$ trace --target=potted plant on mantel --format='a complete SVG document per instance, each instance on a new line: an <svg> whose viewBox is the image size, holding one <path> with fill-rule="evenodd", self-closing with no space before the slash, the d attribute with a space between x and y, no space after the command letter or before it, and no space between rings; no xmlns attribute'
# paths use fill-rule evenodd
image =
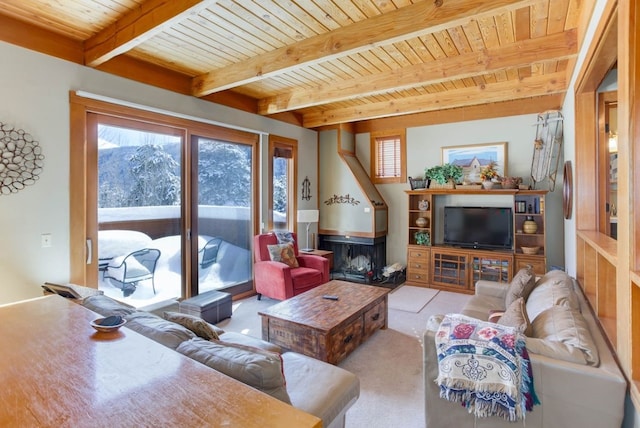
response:
<svg viewBox="0 0 640 428"><path fill-rule="evenodd" d="M500 179L499 175L497 171L497 164L495 161L491 161L490 163L480 169L480 177L482 181L483 188L487 189L491 189L493 187L494 181Z"/></svg>
<svg viewBox="0 0 640 428"><path fill-rule="evenodd" d="M463 178L463 171L461 167L450 163L446 163L444 164L425 169L425 178L431 180L428 188L438 188L451 189L455 188L455 184Z"/></svg>

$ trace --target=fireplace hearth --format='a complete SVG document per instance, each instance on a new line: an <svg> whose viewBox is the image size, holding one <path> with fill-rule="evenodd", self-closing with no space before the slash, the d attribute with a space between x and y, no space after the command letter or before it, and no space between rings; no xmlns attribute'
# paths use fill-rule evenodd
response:
<svg viewBox="0 0 640 428"><path fill-rule="evenodd" d="M319 235L319 248L333 252L334 267L331 273L333 279L338 279L353 282L372 284L380 283L385 280L382 275L384 266L386 265L386 237L369 238L346 236L348 235Z"/></svg>

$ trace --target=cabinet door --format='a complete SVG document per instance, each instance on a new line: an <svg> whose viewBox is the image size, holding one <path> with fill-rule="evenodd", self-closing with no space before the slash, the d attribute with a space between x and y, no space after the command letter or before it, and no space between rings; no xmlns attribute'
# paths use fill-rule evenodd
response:
<svg viewBox="0 0 640 428"><path fill-rule="evenodd" d="M479 280L488 280L503 283L510 283L512 276L512 270L513 258L509 256L495 256L484 255L480 256L471 256L472 272L472 280L471 287L475 289L475 283Z"/></svg>
<svg viewBox="0 0 640 428"><path fill-rule="evenodd" d="M457 290L468 290L467 267L468 259L468 255L459 253L440 252L432 249L432 283L439 286L451 288Z"/></svg>

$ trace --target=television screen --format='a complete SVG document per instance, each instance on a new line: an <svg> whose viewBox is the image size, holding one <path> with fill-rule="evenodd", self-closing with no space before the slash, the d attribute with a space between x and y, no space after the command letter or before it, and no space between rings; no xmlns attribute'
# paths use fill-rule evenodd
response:
<svg viewBox="0 0 640 428"><path fill-rule="evenodd" d="M468 248L489 249L512 249L513 235L512 208L488 207L464 207L446 206L444 210L444 244Z"/></svg>

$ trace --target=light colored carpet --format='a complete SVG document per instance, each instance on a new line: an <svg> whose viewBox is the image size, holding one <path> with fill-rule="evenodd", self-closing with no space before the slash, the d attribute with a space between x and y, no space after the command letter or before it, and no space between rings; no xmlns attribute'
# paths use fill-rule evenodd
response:
<svg viewBox="0 0 640 428"><path fill-rule="evenodd" d="M388 299L388 305L390 309L402 310L407 312L418 313L438 294L438 290L427 288L404 285L390 292Z"/></svg>
<svg viewBox="0 0 640 428"><path fill-rule="evenodd" d="M346 422L347 428L385 428L392 427L415 428L424 428L424 390L422 372L422 334L427 321L431 315L460 311L470 296L441 290L417 313L393 309L389 309L388 329L378 331L338 365L359 377L361 385L360 399L347 411ZM261 338L261 320L257 312L278 302L265 297L260 301L255 297L233 302L233 316L216 324L227 331L241 332L256 337Z"/></svg>

